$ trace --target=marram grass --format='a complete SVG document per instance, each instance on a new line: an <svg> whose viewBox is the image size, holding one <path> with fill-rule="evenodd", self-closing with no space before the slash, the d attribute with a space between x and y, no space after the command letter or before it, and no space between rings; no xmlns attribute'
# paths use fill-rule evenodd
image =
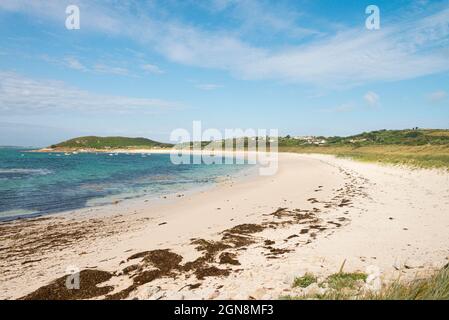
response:
<svg viewBox="0 0 449 320"><path fill-rule="evenodd" d="M337 285L329 283L329 280L334 281L334 278L341 274L330 275L326 280L329 284L329 289L322 294L318 294L297 296L287 296L281 297L281 299L298 300L314 299L323 300L449 300L449 264L443 268L427 278L417 278L411 281L405 282L398 280L383 286L379 292L370 292L359 289L354 291L353 281L347 282L338 280ZM350 279L354 280L364 280L361 274L360 276L351 276Z"/></svg>
<svg viewBox="0 0 449 320"><path fill-rule="evenodd" d="M449 169L449 146L442 145L416 146L377 145L373 146L351 147L347 146L313 146L281 147L278 149L282 152L328 154L336 155L338 157L346 157L361 161L383 163L387 164L402 165L418 168L432 168Z"/></svg>

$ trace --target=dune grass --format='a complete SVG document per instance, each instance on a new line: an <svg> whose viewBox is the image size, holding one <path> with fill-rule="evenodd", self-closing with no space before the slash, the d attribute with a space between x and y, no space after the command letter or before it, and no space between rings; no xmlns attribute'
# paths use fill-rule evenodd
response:
<svg viewBox="0 0 449 320"><path fill-rule="evenodd" d="M404 146L400 145L375 145L371 146L309 146L281 147L278 149L282 152L307 153L330 154L340 157L346 157L361 161L373 162L398 165L404 165L417 168L434 168L449 169L449 146L445 145Z"/></svg>
<svg viewBox="0 0 449 320"><path fill-rule="evenodd" d="M360 280L366 281L366 275L355 273L350 274L338 273L329 276L326 280L329 289L321 294L307 294L299 296L287 296L281 297L281 299L294 300L316 299L321 300L449 300L449 265L448 265L426 278L417 278L411 281L407 282L396 281L384 286L379 292L371 292L355 287L356 282Z"/></svg>
<svg viewBox="0 0 449 320"><path fill-rule="evenodd" d="M428 278L424 279L417 279L408 283L402 283L398 281L388 286L376 294L372 293L364 295L364 298L374 300L449 300L449 266L447 266Z"/></svg>
<svg viewBox="0 0 449 320"><path fill-rule="evenodd" d="M306 273L304 276L300 277L296 277L294 280L293 287L298 287L305 288L312 284L317 282L317 277L310 273Z"/></svg>
<svg viewBox="0 0 449 320"><path fill-rule="evenodd" d="M344 288L354 289L356 285L356 282L359 280L365 281L367 277L368 276L364 273L357 272L351 273L340 272L331 275L327 278L326 282L328 283L329 288L336 290L340 290Z"/></svg>

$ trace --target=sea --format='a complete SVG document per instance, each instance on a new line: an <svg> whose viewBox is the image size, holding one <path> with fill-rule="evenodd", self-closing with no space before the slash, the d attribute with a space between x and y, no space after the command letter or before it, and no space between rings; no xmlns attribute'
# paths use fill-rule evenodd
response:
<svg viewBox="0 0 449 320"><path fill-rule="evenodd" d="M30 149L15 147L0 147L0 221L31 217L83 208L110 204L117 201L142 197L158 198L162 196L205 188L212 186L225 178L239 176L245 171L250 172L252 165L244 164L203 164L192 164L172 164L169 154L84 153L50 153L34 152Z"/></svg>

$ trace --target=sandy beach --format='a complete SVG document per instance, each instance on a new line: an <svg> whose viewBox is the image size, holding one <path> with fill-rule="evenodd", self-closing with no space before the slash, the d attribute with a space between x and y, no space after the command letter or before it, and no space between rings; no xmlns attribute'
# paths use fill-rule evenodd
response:
<svg viewBox="0 0 449 320"><path fill-rule="evenodd" d="M308 272L324 277L338 271L343 263L345 271L365 271L370 265L379 268L382 280L407 279L426 274L449 263L449 175L446 171L413 169L359 162L322 155L279 154L279 170L275 176L250 176L239 179L225 179L213 188L188 194L177 194L156 200L143 198L32 219L0 223L0 299L56 297L61 281L48 286L53 281L65 276L68 266L81 269L80 288L72 297L60 294L59 298L116 299L275 299L281 296L299 294L301 289L292 288L293 278Z"/></svg>

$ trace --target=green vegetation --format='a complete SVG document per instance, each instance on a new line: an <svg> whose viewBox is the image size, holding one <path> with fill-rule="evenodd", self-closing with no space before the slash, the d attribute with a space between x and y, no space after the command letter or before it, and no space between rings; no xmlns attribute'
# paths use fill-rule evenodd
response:
<svg viewBox="0 0 449 320"><path fill-rule="evenodd" d="M170 144L162 143L154 141L149 139L143 138L112 137L107 137L88 136L84 137L80 137L68 140L64 142L51 146L51 148L56 149L60 148L61 149L114 149L125 148L129 149L134 148L168 148L173 146Z"/></svg>
<svg viewBox="0 0 449 320"><path fill-rule="evenodd" d="M402 130L382 130L363 133L347 137L310 137L294 138L290 136L280 137L278 141L279 151L284 152L330 154L340 157L347 157L362 161L376 162L424 168L442 168L449 169L449 130L437 129L415 129ZM102 149L163 148L169 148L173 145L142 138L110 137L99 137L92 136L75 138L50 147L58 149ZM269 151L272 140L268 137L245 137L226 141L228 145L233 145L233 149L247 150L249 145L253 146L268 143L267 151ZM202 149L213 146L216 150L225 147L225 141L221 140L216 142L204 141L197 143ZM181 148L194 148L194 143L185 143Z"/></svg>
<svg viewBox="0 0 449 320"><path fill-rule="evenodd" d="M184 149L207 149L224 150L245 151L251 150L252 151L261 150L260 147L264 147L263 151L269 151L271 146L270 137L266 136L267 137L244 137L213 141L209 141L193 142L183 143L177 146L178 147Z"/></svg>
<svg viewBox="0 0 449 320"><path fill-rule="evenodd" d="M377 146L355 147L344 146L340 147L317 146L288 148L280 148L281 152L309 153L330 154L340 157L346 157L362 161L375 162L402 165L406 165L411 167L428 168L449 168L449 146L399 146L389 145L387 146Z"/></svg>
<svg viewBox="0 0 449 320"><path fill-rule="evenodd" d="M329 144L334 145L343 145L349 143L355 143L360 146L369 145L405 145L409 146L432 145L449 145L449 131L445 130L411 129L413 130L383 130L370 132L343 138L335 137L329 138Z"/></svg>
<svg viewBox="0 0 449 320"><path fill-rule="evenodd" d="M437 129L416 129L396 130L383 130L368 132L346 137L340 137L336 136L332 137L313 137L315 141L325 140L326 142L321 145L328 146L353 146L358 147L378 145L395 145L412 146L435 145L449 145L449 130ZM308 141L303 139L293 139L289 136L287 136L279 139L279 146L285 147L309 145Z"/></svg>
<svg viewBox="0 0 449 320"><path fill-rule="evenodd" d="M313 140L295 139L288 137L281 138L279 141L279 151L285 152L332 154L341 157L347 157L363 161L377 162L411 166L425 168L449 168L449 130L412 129L414 130L385 130L375 131L347 137L313 137Z"/></svg>
<svg viewBox="0 0 449 320"><path fill-rule="evenodd" d="M281 299L296 300L314 299L327 300L449 300L449 265L446 266L437 272L426 278L420 278L407 282L396 281L383 286L379 292L370 292L357 285L361 280L366 281L366 275L358 273L339 273L329 276L325 281L328 285L328 289L319 294L315 293L296 296L287 296L281 297Z"/></svg>
<svg viewBox="0 0 449 320"><path fill-rule="evenodd" d="M364 297L368 299L383 300L449 300L449 265L446 265L443 269L426 279L417 279L409 283L405 283L396 282L385 288L377 294L368 294Z"/></svg>
<svg viewBox="0 0 449 320"><path fill-rule="evenodd" d="M354 289L358 280L366 281L367 275L364 273L350 273L338 272L340 273L336 273L329 276L326 281L331 289L338 290L342 290L340 289L347 288Z"/></svg>
<svg viewBox="0 0 449 320"><path fill-rule="evenodd" d="M317 282L317 278L312 274L310 273L306 273L304 276L300 277L296 277L294 280L293 287L298 287L305 288L312 284Z"/></svg>

